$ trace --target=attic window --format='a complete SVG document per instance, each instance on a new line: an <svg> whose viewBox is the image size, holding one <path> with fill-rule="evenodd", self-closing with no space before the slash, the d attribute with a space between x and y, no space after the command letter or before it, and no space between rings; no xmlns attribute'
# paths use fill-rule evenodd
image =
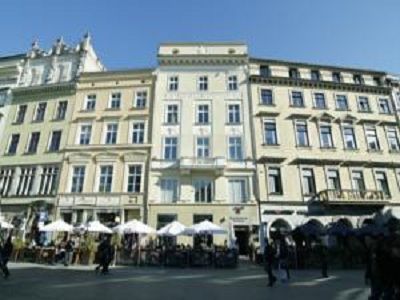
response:
<svg viewBox="0 0 400 300"><path fill-rule="evenodd" d="M230 48L228 51L229 54L235 54L236 51L234 50L236 49Z"/></svg>
<svg viewBox="0 0 400 300"><path fill-rule="evenodd" d="M175 47L172 51L173 56L174 55L177 55L179 52L180 51L176 48Z"/></svg>

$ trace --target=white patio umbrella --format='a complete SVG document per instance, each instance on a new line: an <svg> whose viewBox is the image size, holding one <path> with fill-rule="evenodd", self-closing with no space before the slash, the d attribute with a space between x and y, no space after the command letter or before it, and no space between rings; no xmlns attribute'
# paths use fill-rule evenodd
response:
<svg viewBox="0 0 400 300"><path fill-rule="evenodd" d="M193 230L195 234L212 234L210 235L219 234L226 234L227 232L227 230L207 220L201 222L191 226L192 227L189 228Z"/></svg>
<svg viewBox="0 0 400 300"><path fill-rule="evenodd" d="M5 221L0 221L0 229L13 229L14 227L12 224Z"/></svg>
<svg viewBox="0 0 400 300"><path fill-rule="evenodd" d="M156 233L155 229L154 229L138 220L135 219L125 223L117 226L113 228L113 232L114 231L121 233L132 233L143 234L147 234Z"/></svg>
<svg viewBox="0 0 400 300"><path fill-rule="evenodd" d="M112 234L113 232L112 230L98 221L91 221L93 222L89 222L85 229L87 230L85 231L92 232L101 233Z"/></svg>
<svg viewBox="0 0 400 300"><path fill-rule="evenodd" d="M73 228L73 226L67 223L62 220L57 220L40 228L40 231L45 232L72 232Z"/></svg>
<svg viewBox="0 0 400 300"><path fill-rule="evenodd" d="M189 228L177 221L173 221L160 229L157 231L157 235L164 236L172 236L185 235L189 235L194 234L194 230L190 228Z"/></svg>

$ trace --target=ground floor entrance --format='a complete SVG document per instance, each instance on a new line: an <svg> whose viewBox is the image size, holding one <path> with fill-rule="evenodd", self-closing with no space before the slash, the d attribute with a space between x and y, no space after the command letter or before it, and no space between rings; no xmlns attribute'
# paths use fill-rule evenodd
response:
<svg viewBox="0 0 400 300"><path fill-rule="evenodd" d="M239 251L239 255L248 255L249 253L250 235L250 231L249 226L234 226L234 232L236 239L237 246Z"/></svg>

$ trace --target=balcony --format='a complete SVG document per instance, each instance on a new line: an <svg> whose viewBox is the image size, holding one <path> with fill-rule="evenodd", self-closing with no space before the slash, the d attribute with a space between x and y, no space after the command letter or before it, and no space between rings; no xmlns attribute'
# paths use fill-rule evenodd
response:
<svg viewBox="0 0 400 300"><path fill-rule="evenodd" d="M323 204L330 205L366 205L370 204L375 205L384 205L388 203L388 197L382 191L374 190L363 190L365 191L346 189L339 190L331 189L320 191L317 195L312 198L312 201L322 202Z"/></svg>
<svg viewBox="0 0 400 300"><path fill-rule="evenodd" d="M206 158L190 157L182 157L180 160L179 169L184 173L190 173L190 172L195 170L206 171L214 171L218 173L222 173L226 166L226 159L223 157Z"/></svg>

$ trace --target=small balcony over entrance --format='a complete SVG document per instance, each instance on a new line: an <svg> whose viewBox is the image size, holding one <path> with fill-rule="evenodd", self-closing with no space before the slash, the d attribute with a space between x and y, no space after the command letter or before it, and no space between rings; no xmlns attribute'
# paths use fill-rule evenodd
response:
<svg viewBox="0 0 400 300"><path fill-rule="evenodd" d="M189 173L193 171L208 171L215 172L218 174L222 174L226 166L226 158L222 157L207 158L189 157L181 157L179 167L182 173Z"/></svg>

